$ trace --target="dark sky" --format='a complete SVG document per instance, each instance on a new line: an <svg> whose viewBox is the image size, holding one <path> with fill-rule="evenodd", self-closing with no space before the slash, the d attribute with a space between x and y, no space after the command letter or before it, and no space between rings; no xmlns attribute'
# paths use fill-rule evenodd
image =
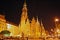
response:
<svg viewBox="0 0 60 40"><path fill-rule="evenodd" d="M45 0L47 1L41 0L43 1L39 0L27 0L27 5L28 11L29 19L32 19L33 15L34 17L38 16L40 22L41 18L43 22L45 28L48 29L53 28L54 24L54 20L53 19L57 16L59 19L60 17L60 1L56 0ZM22 8L23 6L24 0L0 0L0 14L2 14L6 15L6 20L9 21L13 22L14 23L19 24L21 13Z"/></svg>

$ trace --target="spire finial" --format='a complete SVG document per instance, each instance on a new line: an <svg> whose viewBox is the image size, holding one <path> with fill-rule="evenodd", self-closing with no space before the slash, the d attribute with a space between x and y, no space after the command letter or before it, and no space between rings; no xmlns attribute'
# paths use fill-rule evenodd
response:
<svg viewBox="0 0 60 40"><path fill-rule="evenodd" d="M24 6L26 6L26 0L24 0Z"/></svg>
<svg viewBox="0 0 60 40"><path fill-rule="evenodd" d="M37 18L37 23L38 21L38 16L36 16Z"/></svg>
<svg viewBox="0 0 60 40"><path fill-rule="evenodd" d="M26 0L24 1L26 4Z"/></svg>

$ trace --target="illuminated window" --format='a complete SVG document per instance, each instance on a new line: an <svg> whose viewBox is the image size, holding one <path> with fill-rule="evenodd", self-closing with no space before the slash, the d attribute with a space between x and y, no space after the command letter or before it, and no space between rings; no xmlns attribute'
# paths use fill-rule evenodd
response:
<svg viewBox="0 0 60 40"><path fill-rule="evenodd" d="M7 28L10 29L11 28L11 24L7 24Z"/></svg>

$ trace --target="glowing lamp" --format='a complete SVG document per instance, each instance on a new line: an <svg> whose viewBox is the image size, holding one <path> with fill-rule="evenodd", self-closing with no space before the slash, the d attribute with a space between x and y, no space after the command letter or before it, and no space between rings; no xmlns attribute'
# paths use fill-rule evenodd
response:
<svg viewBox="0 0 60 40"><path fill-rule="evenodd" d="M56 17L55 22L58 22L60 20L57 18Z"/></svg>

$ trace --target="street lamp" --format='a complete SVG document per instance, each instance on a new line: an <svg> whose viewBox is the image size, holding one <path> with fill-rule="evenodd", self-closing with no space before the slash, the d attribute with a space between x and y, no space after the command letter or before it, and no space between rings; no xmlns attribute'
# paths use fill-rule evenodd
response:
<svg viewBox="0 0 60 40"><path fill-rule="evenodd" d="M57 18L56 17L55 22L58 22L60 20Z"/></svg>
<svg viewBox="0 0 60 40"><path fill-rule="evenodd" d="M58 32L59 31L58 26L59 19L57 18L55 18L55 25L56 29L54 29L58 31L55 32L57 33L57 38L58 36Z"/></svg>
<svg viewBox="0 0 60 40"><path fill-rule="evenodd" d="M57 29L59 20L58 18L55 18L55 26Z"/></svg>
<svg viewBox="0 0 60 40"><path fill-rule="evenodd" d="M58 38L59 29L57 29L57 36Z"/></svg>
<svg viewBox="0 0 60 40"><path fill-rule="evenodd" d="M58 18L55 18L55 26L57 29L59 20Z"/></svg>

